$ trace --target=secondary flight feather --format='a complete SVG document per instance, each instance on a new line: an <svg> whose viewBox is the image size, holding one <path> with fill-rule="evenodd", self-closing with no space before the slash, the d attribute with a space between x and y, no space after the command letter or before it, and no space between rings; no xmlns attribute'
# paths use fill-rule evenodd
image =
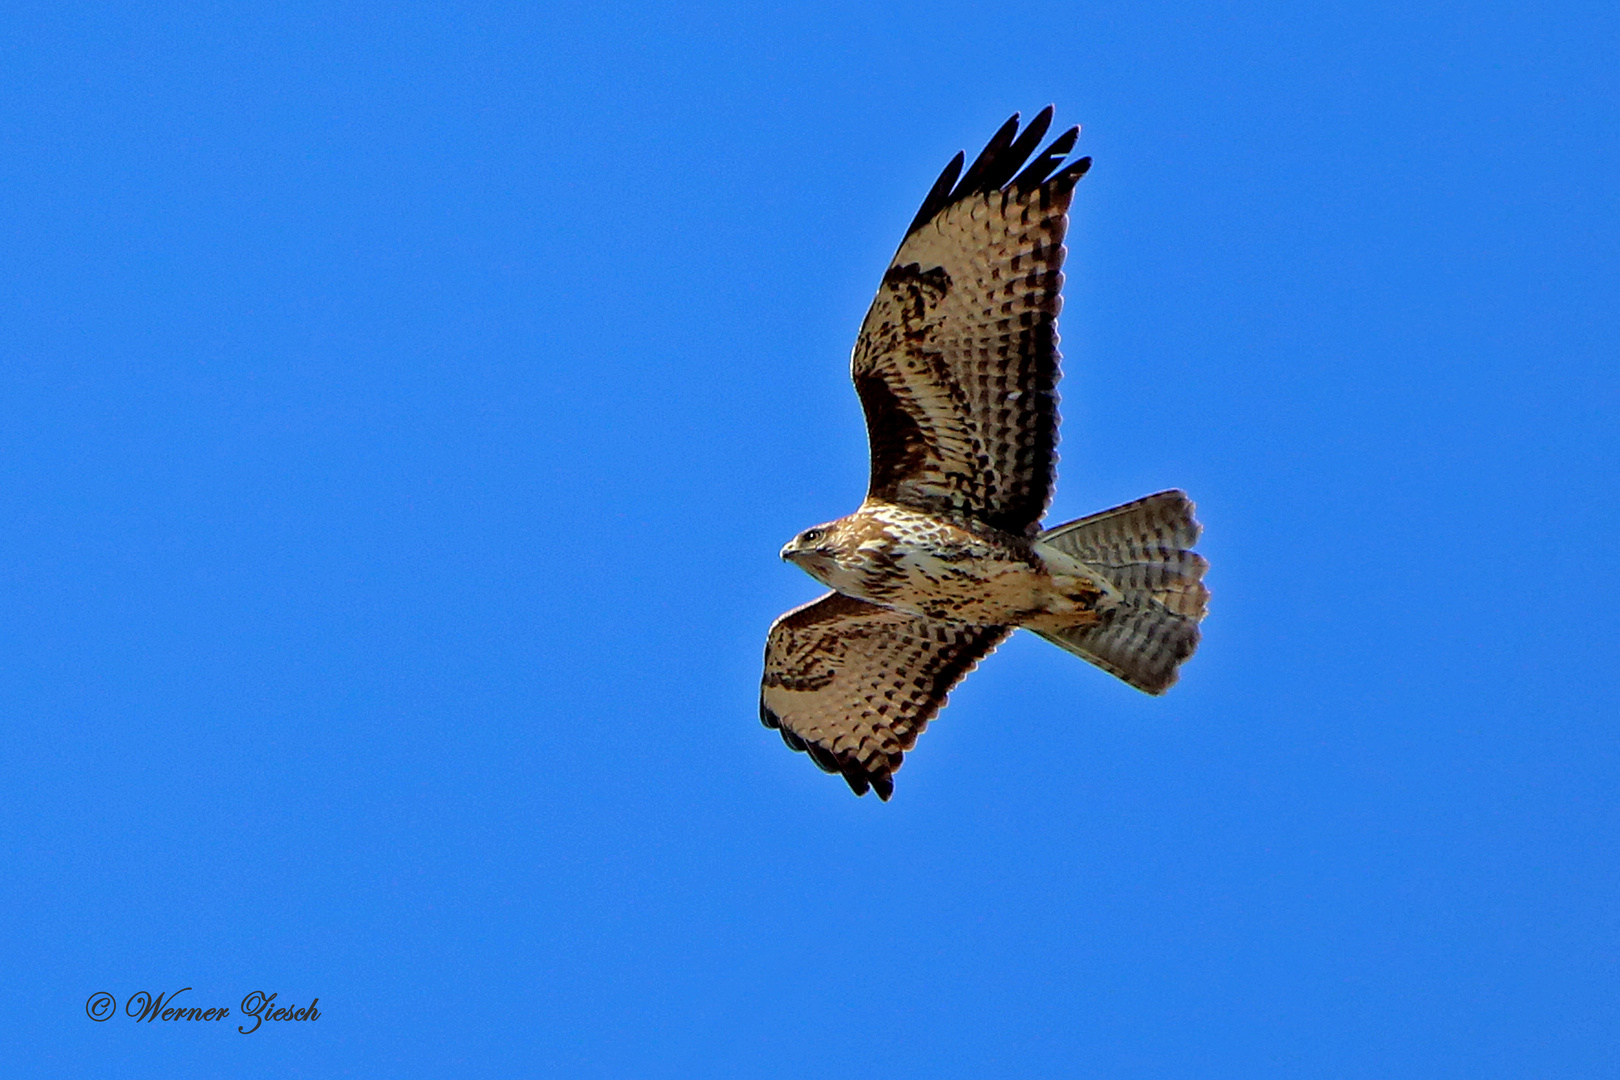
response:
<svg viewBox="0 0 1620 1080"><path fill-rule="evenodd" d="M834 591L777 619L767 638L760 719L826 771L841 774L857 796L871 789L887 801L904 755L959 681L1017 627L1024 626L1149 694L1164 693L1196 648L1208 598L1192 503L1181 491L1167 491L1043 531L1039 525L1052 496L1058 437L1058 332L1068 207L1091 159L1067 160L1080 134L1072 127L1036 154L1054 113L1049 106L1021 131L1015 113L965 171L959 153L931 188L886 272L852 352L852 377L866 417L871 463L867 497L853 514L803 531L783 548L782 556Z"/></svg>

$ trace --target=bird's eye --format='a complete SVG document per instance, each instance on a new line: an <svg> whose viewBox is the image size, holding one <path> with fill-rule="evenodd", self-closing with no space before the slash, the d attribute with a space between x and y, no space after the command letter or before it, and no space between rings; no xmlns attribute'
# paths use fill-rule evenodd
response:
<svg viewBox="0 0 1620 1080"><path fill-rule="evenodd" d="M802 536L803 542L812 543L819 541L824 535L823 530L815 528L806 531Z"/></svg>

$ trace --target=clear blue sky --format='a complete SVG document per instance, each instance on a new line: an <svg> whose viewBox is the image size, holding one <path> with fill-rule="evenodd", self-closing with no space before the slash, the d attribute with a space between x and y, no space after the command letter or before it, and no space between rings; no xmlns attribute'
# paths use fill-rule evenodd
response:
<svg viewBox="0 0 1620 1080"><path fill-rule="evenodd" d="M17 1076L601 1077L1578 1078L1620 1076L1620 696L1616 690L1620 292L1620 19L1613 4L864 4L623 6L11 3L0 17L0 840L0 1044ZM1170 696L1150 700L1035 638L1020 634L966 682L901 771L893 803L857 798L757 723L758 660L769 621L819 589L776 555L793 532L854 508L865 484L865 432L845 367L857 325L901 232L945 161L1051 101L1097 163L1079 189L1070 242L1058 521L1173 485L1199 500L1214 599L1203 647ZM88 995L189 988L198 1006L319 999L320 1019L238 1035L234 1025L90 1021Z"/></svg>

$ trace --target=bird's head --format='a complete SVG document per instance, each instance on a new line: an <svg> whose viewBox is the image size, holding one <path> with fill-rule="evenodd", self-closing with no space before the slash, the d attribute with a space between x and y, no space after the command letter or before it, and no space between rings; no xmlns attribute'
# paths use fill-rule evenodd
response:
<svg viewBox="0 0 1620 1080"><path fill-rule="evenodd" d="M805 529L785 545L780 553L783 559L799 567L822 583L836 589L850 573L851 545L842 519Z"/></svg>

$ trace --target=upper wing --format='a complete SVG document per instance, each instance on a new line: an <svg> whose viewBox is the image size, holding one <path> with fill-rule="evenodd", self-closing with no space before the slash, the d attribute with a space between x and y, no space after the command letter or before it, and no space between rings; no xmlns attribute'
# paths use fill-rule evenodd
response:
<svg viewBox="0 0 1620 1080"><path fill-rule="evenodd" d="M767 642L760 711L763 724L779 729L785 742L796 751L807 751L825 772L840 772L858 796L871 787L886 802L893 792L892 776L924 727L946 702L948 691L1011 632L1009 628L952 624L894 611L834 592L784 614L772 625Z"/></svg>
<svg viewBox="0 0 1620 1080"><path fill-rule="evenodd" d="M1017 114L999 131L959 182L963 155L953 160L931 190L887 272L862 327L852 360L852 375L865 412L871 452L870 497L932 511L961 512L1019 536L1033 532L1050 499L1057 439L1058 316L1068 208L1075 184L1090 165L1089 157L1058 168L1079 135L1073 127L1026 164L1052 119L1049 106L1018 136Z"/></svg>

